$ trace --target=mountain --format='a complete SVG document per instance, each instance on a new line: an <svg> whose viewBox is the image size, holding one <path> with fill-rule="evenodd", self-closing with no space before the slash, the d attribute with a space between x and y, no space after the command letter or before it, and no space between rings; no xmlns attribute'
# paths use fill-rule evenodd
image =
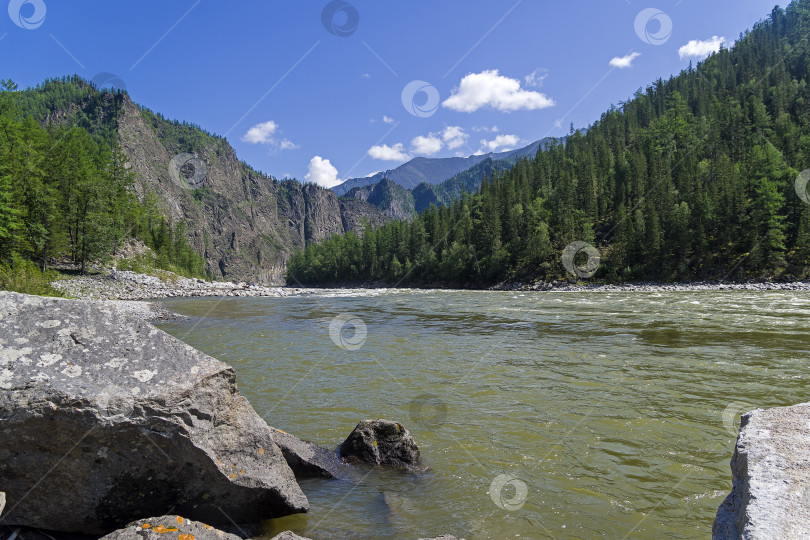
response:
<svg viewBox="0 0 810 540"><path fill-rule="evenodd" d="M537 153L538 149L547 139L536 141L525 147L505 152L474 155L467 157L435 158L417 157L394 169L377 173L367 177L350 179L331 189L340 196L347 194L351 189L375 184L385 178L407 189L414 189L420 184L435 184L440 183L466 170L487 159L502 160L516 159L520 157L532 157Z"/></svg>
<svg viewBox="0 0 810 540"><path fill-rule="evenodd" d="M786 9L774 8L769 17L741 36L731 49L723 49L667 80L658 79L618 107L611 107L584 133L574 133L562 144L552 144L481 186L480 190L439 209L430 208L410 222L394 221L367 233L359 241L350 235L337 235L290 258L288 275L304 283L386 282L396 284L486 287L508 280L530 281L592 278L603 282L704 280L799 279L810 275L810 195L806 192L810 174L810 0L794 0Z"/></svg>
<svg viewBox="0 0 810 540"><path fill-rule="evenodd" d="M348 231L361 232L366 220L377 225L388 219L377 207L360 200L340 201L333 192L311 184L303 185L293 180L280 181L257 171L238 159L233 149L225 139L205 132L195 125L171 121L134 103L125 93L100 92L79 77L48 81L35 88L17 92L21 109L40 123L81 127L100 139L119 141L134 177L134 190L143 202L150 194L156 196L161 213L172 223L184 223L187 240L204 259L207 272L214 277L273 284L281 283L287 258L295 250L334 234Z"/></svg>

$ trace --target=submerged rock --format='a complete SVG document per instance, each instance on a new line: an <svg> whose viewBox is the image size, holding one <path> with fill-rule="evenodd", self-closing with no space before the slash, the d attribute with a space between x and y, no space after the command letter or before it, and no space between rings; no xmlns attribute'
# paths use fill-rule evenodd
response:
<svg viewBox="0 0 810 540"><path fill-rule="evenodd" d="M110 304L30 296L0 291L0 485L9 499L5 515L0 516L0 525L22 525L48 530L105 534L146 515L159 516L175 512L213 525L256 521L308 510L308 503L267 426L237 389L234 370Z"/></svg>
<svg viewBox="0 0 810 540"><path fill-rule="evenodd" d="M347 465L339 458L335 452L319 446L312 442L306 441L275 428L271 428L274 442L281 450L288 464L293 471L297 479L316 478L342 478L348 476Z"/></svg>
<svg viewBox="0 0 810 540"><path fill-rule="evenodd" d="M102 537L100 540L169 540L173 539L188 540L241 540L240 536L224 532L204 523L187 519L176 515L169 515L138 520L131 523L126 527L115 531Z"/></svg>
<svg viewBox="0 0 810 540"><path fill-rule="evenodd" d="M363 462L372 464L408 468L412 468L418 466L420 459L419 449L409 431L400 423L387 420L364 420L359 423L339 448L340 456L350 462Z"/></svg>
<svg viewBox="0 0 810 540"><path fill-rule="evenodd" d="M713 540L744 539L749 540L784 538L809 538L808 529L810 522L810 446L807 441L810 430L810 402L799 405L752 411L742 416L740 429L731 463L733 482L732 491L719 507L713 526Z"/></svg>
<svg viewBox="0 0 810 540"><path fill-rule="evenodd" d="M291 531L285 531L270 539L273 540L309 540L308 538L302 537L296 534Z"/></svg>

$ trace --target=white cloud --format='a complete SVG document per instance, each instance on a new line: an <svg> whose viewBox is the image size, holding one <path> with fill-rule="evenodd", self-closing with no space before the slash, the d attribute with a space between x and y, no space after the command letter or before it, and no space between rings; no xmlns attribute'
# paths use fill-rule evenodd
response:
<svg viewBox="0 0 810 540"><path fill-rule="evenodd" d="M468 134L459 126L446 126L441 135L443 142L447 145L448 149L452 150L463 146L469 138Z"/></svg>
<svg viewBox="0 0 810 540"><path fill-rule="evenodd" d="M387 144L372 146L368 151L368 155L375 159L389 161L407 161L410 157L404 150L402 143L397 143L392 146L385 145Z"/></svg>
<svg viewBox="0 0 810 540"><path fill-rule="evenodd" d="M338 172L336 168L332 165L328 159L324 159L319 156L314 156L309 163L308 172L304 179L308 182L316 184L325 188L330 188L342 183L337 177Z"/></svg>
<svg viewBox="0 0 810 540"><path fill-rule="evenodd" d="M535 70L530 74L524 77L524 81L527 87L542 87L543 83L545 79L549 74L549 70L545 68L540 68Z"/></svg>
<svg viewBox="0 0 810 540"><path fill-rule="evenodd" d="M425 155L431 155L435 154L441 150L443 146L442 139L430 134L427 136L418 136L413 138L411 142L411 146L414 153Z"/></svg>
<svg viewBox="0 0 810 540"><path fill-rule="evenodd" d="M362 78L369 79L371 78L371 75L368 73L364 73L360 76L362 76Z"/></svg>
<svg viewBox="0 0 810 540"><path fill-rule="evenodd" d="M394 119L385 115L383 115L382 121L387 124L392 124L394 123Z"/></svg>
<svg viewBox="0 0 810 540"><path fill-rule="evenodd" d="M241 139L244 142L252 144L265 144L269 146L272 151L281 150L292 150L300 147L285 137L280 142L276 137L279 126L273 120L257 124L248 129Z"/></svg>
<svg viewBox="0 0 810 540"><path fill-rule="evenodd" d="M371 173L370 173L365 176L367 178L375 176L377 174L383 171L376 171Z"/></svg>
<svg viewBox="0 0 810 540"><path fill-rule="evenodd" d="M609 64L614 67L622 69L631 67L633 60L642 54L637 52L633 52L623 57L615 57L610 60Z"/></svg>
<svg viewBox="0 0 810 540"><path fill-rule="evenodd" d="M726 41L725 37L712 36L712 38L705 40L691 40L685 45L679 48L679 55L681 60L690 57L695 57L701 59L708 57L709 55L718 51L722 45L726 45Z"/></svg>
<svg viewBox="0 0 810 540"><path fill-rule="evenodd" d="M248 130L242 138L242 141L253 144L262 143L269 143L273 141L272 136L275 132L278 126L273 120L261 123L255 125Z"/></svg>
<svg viewBox="0 0 810 540"><path fill-rule="evenodd" d="M298 149L300 146L294 143L288 139L284 139L280 142L280 146L279 144L281 150L291 150Z"/></svg>
<svg viewBox="0 0 810 540"><path fill-rule="evenodd" d="M480 140L481 147L475 155L479 155L484 153L510 150L516 147L520 143L520 139L517 135L502 134L489 141L484 139Z"/></svg>
<svg viewBox="0 0 810 540"><path fill-rule="evenodd" d="M472 128L472 131L477 132L486 132L497 133L499 130L498 126L494 126L488 127L490 126L476 126Z"/></svg>
<svg viewBox="0 0 810 540"><path fill-rule="evenodd" d="M443 102L443 107L462 112L473 112L488 106L503 112L510 112L523 109L534 110L554 106L554 101L546 95L541 93L522 89L518 80L499 75L498 70L486 70L477 74L468 74L461 81L459 87L448 99Z"/></svg>

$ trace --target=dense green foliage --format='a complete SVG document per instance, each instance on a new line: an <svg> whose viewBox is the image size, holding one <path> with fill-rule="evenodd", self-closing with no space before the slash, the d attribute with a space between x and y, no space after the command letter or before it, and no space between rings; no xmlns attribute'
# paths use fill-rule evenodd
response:
<svg viewBox="0 0 810 540"><path fill-rule="evenodd" d="M4 80L0 94L0 263L4 277L2 287L21 290L20 280L32 283L30 260L45 273L52 260L68 258L85 272L88 262L107 258L125 236L141 238L156 252L158 264L189 274L200 274L202 267L201 258L187 246L181 225L171 225L157 213L154 200L139 204L132 189L133 175L126 166L126 158L115 140L115 116L123 98L121 93L99 92L80 79L70 78L49 81L34 89L17 91L14 82ZM52 118L54 111L73 111L77 102L83 105L69 118ZM10 276L19 273L17 282Z"/></svg>
<svg viewBox="0 0 810 540"><path fill-rule="evenodd" d="M601 264L594 278L609 281L642 280L737 279L805 274L810 261L810 207L796 195L793 184L798 172L810 166L810 0L796 0L785 10L775 8L769 18L741 37L732 50L721 50L697 66L635 93L633 99L609 110L585 133L572 133L564 144L552 144L531 160L522 160L508 172L483 181L479 192L441 208L431 207L411 223L394 222L367 232L362 239L351 234L333 237L294 256L289 263L289 281L308 284L383 281L406 284L487 285L506 279L552 279L566 276L560 257L565 246L574 241L590 242L601 251Z"/></svg>

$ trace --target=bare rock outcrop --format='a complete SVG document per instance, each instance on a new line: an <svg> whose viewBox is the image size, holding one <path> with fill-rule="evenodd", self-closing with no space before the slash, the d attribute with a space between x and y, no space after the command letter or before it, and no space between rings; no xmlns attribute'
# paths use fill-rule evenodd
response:
<svg viewBox="0 0 810 540"><path fill-rule="evenodd" d="M740 429L731 463L733 482L732 491L719 507L713 526L713 540L744 539L748 540L797 539L810 539L810 441L810 402L794 406L751 411L742 416Z"/></svg>
<svg viewBox="0 0 810 540"><path fill-rule="evenodd" d="M306 511L309 504L273 438L273 432L238 391L234 370L108 303L45 298L0 291L0 485L8 498L0 526L19 525L54 531L74 531L103 536L139 518L175 514L214 525L250 522Z"/></svg>
<svg viewBox="0 0 810 540"><path fill-rule="evenodd" d="M222 531L204 523L187 519L176 515L170 515L137 520L127 526L104 536L99 540L229 540L243 540L240 536Z"/></svg>

